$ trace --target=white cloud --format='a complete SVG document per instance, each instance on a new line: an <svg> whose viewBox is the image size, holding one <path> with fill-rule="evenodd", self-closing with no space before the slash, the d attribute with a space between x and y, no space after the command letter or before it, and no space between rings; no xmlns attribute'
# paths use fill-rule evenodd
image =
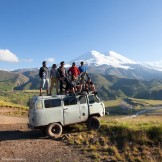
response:
<svg viewBox="0 0 162 162"><path fill-rule="evenodd" d="M4 49L0 49L0 61L11 62L17 62L15 63L19 62L19 60L17 56L9 50L8 49L2 50Z"/></svg>
<svg viewBox="0 0 162 162"><path fill-rule="evenodd" d="M53 58L47 58L46 61L52 63L56 60Z"/></svg>
<svg viewBox="0 0 162 162"><path fill-rule="evenodd" d="M160 71L162 71L162 60L158 60L160 61L152 62L145 62L140 64L142 64L148 68L153 69Z"/></svg>

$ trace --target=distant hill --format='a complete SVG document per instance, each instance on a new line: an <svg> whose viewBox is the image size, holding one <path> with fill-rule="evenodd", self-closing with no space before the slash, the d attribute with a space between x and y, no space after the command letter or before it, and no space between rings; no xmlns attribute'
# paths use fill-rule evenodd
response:
<svg viewBox="0 0 162 162"><path fill-rule="evenodd" d="M115 76L109 75L103 75L91 74L90 76L95 84L99 94L103 99L114 99L128 97L140 98L147 99L162 99L162 81L155 81L157 80L150 81L146 81L134 79L123 78L119 78Z"/></svg>
<svg viewBox="0 0 162 162"><path fill-rule="evenodd" d="M3 90L11 90L15 88L16 87L18 87L25 83L29 81L29 78L24 75L20 73L16 73L4 71L0 70L0 89Z"/></svg>
<svg viewBox="0 0 162 162"><path fill-rule="evenodd" d="M111 99L123 98L127 97L131 97L147 99L162 99L162 81L160 80L154 80L148 81L136 79L131 79L118 77L115 75L104 74L100 74L93 72L94 73L89 73L89 75L94 83L98 92L98 93L104 100ZM3 90L18 90L35 89L39 89L39 85L40 83L38 75L38 70L29 71L25 70L26 71L12 72L0 71L0 89Z"/></svg>

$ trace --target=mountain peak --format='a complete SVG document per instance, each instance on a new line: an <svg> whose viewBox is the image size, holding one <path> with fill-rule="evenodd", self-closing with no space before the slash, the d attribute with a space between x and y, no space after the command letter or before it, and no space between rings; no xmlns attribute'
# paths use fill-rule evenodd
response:
<svg viewBox="0 0 162 162"><path fill-rule="evenodd" d="M136 64L136 62L134 62L134 61L129 59L125 57L120 54L117 53L113 51L109 51L109 56L114 58L121 62L121 63L126 64Z"/></svg>
<svg viewBox="0 0 162 162"><path fill-rule="evenodd" d="M97 66L104 65L112 66L117 68L121 68L128 69L130 68L128 64L136 64L135 62L113 51L109 51L108 54L106 54L93 50L89 52L85 54L84 54L70 62L74 62L74 61L78 64L81 62L79 61L83 61L88 65L93 65Z"/></svg>

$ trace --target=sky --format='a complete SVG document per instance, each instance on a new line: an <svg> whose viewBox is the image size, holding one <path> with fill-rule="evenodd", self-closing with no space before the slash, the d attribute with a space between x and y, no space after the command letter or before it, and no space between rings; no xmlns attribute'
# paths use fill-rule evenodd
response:
<svg viewBox="0 0 162 162"><path fill-rule="evenodd" d="M162 60L162 0L0 0L0 69L6 70L10 70L26 68L38 68L42 66L42 61L47 60L49 67L54 63L58 64L62 61L67 62L81 55L93 50L100 52L105 52L114 51L134 61L140 62L151 61L153 62Z"/></svg>

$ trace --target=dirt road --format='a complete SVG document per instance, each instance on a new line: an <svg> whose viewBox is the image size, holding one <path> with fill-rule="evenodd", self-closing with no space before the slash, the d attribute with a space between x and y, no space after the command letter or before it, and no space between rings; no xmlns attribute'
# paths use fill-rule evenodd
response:
<svg viewBox="0 0 162 162"><path fill-rule="evenodd" d="M15 161L13 162L21 161L38 162L36 161L43 162L80 162L78 161L90 162L91 160L90 158L82 156L81 152L75 148L67 145L61 140L56 140L47 138L44 133L38 130L31 131L27 126L27 115L23 117L9 115L5 115L9 112L13 111L17 111L16 109L4 108L0 108L0 161L4 162L5 161Z"/></svg>

